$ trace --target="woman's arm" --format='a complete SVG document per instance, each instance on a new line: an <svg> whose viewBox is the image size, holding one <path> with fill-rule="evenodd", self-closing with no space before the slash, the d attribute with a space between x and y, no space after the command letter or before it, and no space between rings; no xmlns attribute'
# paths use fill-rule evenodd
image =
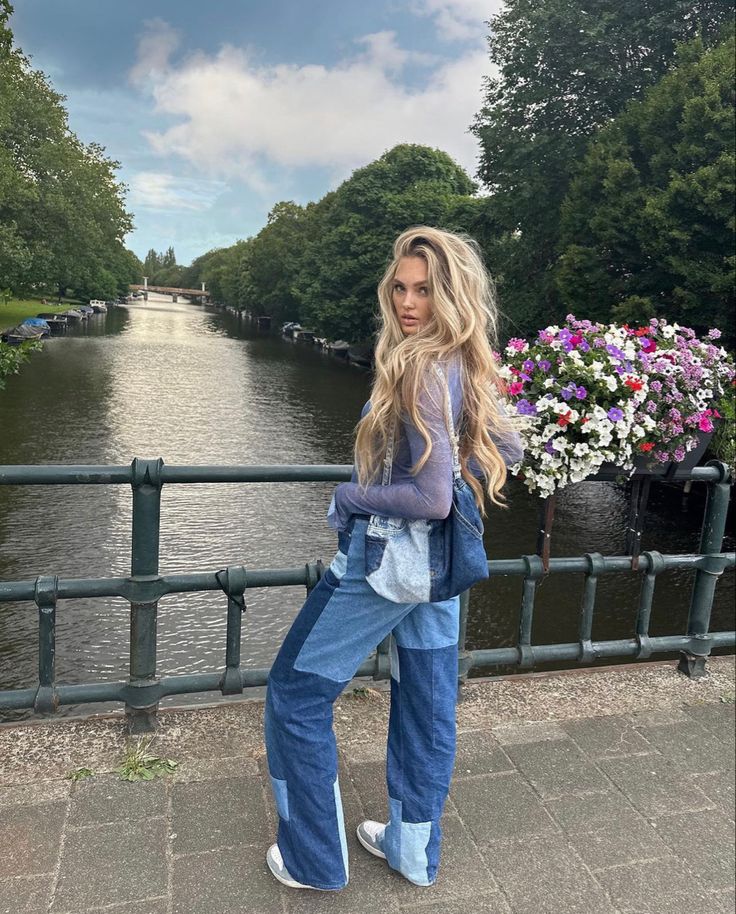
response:
<svg viewBox="0 0 736 914"><path fill-rule="evenodd" d="M494 442L506 466L510 467L522 460L524 455L524 451L520 435L515 429L509 428L506 433L494 436ZM485 476L475 458L471 456L468 462L468 469L478 478ZM500 417L508 417L507 412L502 401L498 400L498 404Z"/></svg>
<svg viewBox="0 0 736 914"><path fill-rule="evenodd" d="M443 518L449 514L452 503L452 451L444 415L444 388L433 370L427 386L419 396L418 410L428 429L432 442L432 452L424 466L410 481L383 486L378 484L368 486L365 491L355 482L338 484L334 494L334 508L328 516L330 525L339 530L345 527L351 514L380 514L405 518L409 520ZM425 450L425 442L416 427L408 418L401 424L408 441L412 464L416 463Z"/></svg>

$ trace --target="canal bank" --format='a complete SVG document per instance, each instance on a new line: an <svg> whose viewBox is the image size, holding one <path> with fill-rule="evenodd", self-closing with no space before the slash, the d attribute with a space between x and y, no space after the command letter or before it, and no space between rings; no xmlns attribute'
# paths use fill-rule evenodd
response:
<svg viewBox="0 0 736 914"><path fill-rule="evenodd" d="M733 910L734 657L710 659L708 677L691 681L664 663L468 682L458 709L458 754L450 797L442 820L445 842L438 883L426 891L412 886L359 847L353 831L360 819L385 817L384 755L389 696L384 690L348 692L336 703L335 718L351 868L350 886L336 896L281 888L266 871L263 853L276 834L263 749L262 700L208 708L164 711L152 752L178 762L174 776L143 783L125 783L115 773L127 744L123 716L0 726L0 830L5 850L0 867L0 913L87 914L105 911L130 914L265 914L331 910L356 914L370 910L446 914L473 911L500 914L614 914L687 910L697 914L724 914ZM91 768L93 776L75 783L64 776L79 766Z"/></svg>

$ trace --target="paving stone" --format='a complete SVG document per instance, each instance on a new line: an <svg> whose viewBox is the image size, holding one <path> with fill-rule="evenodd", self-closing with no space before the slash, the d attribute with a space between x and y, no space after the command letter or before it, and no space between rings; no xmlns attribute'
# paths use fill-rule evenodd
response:
<svg viewBox="0 0 736 914"><path fill-rule="evenodd" d="M238 847L193 854L177 858L172 861L172 882L173 914L279 914L282 910L281 891L297 894L296 890L282 888L267 869L265 858L266 847L256 850L252 847ZM324 898L329 893L303 892Z"/></svg>
<svg viewBox="0 0 736 914"><path fill-rule="evenodd" d="M733 914L736 909L736 894L733 888L722 893L715 893L710 897L711 903L715 905L714 909L714 914Z"/></svg>
<svg viewBox="0 0 736 914"><path fill-rule="evenodd" d="M703 726L707 727L717 736L733 745L736 732L736 704L725 702L720 703L710 702L687 705L684 708L685 713Z"/></svg>
<svg viewBox="0 0 736 914"><path fill-rule="evenodd" d="M657 829L663 841L692 868L693 868L711 889L729 889L733 886L736 863L734 824L723 814L713 811L706 811L698 814L682 814L664 817L656 821Z"/></svg>
<svg viewBox="0 0 736 914"><path fill-rule="evenodd" d="M115 775L105 775L85 779L77 783L73 792L68 824L75 826L101 824L119 821L158 817L166 814L166 786L163 780L128 782Z"/></svg>
<svg viewBox="0 0 736 914"><path fill-rule="evenodd" d="M630 822L623 824L610 823L606 828L585 832L576 832L570 835L568 839L586 865L594 870L655 858L673 857L670 847L660 837L659 830L643 820L635 825Z"/></svg>
<svg viewBox="0 0 736 914"><path fill-rule="evenodd" d="M451 788L451 798L463 821L470 829L477 843L482 844L499 839L557 833L557 829L550 815L532 789L518 773L491 775L458 781Z"/></svg>
<svg viewBox="0 0 736 914"><path fill-rule="evenodd" d="M360 801L364 818L385 822L388 817L388 804L385 761L377 762L349 763L349 770L352 783Z"/></svg>
<svg viewBox="0 0 736 914"><path fill-rule="evenodd" d="M242 756L233 758L217 759L188 759L180 762L173 776L173 782L208 781L218 779L229 779L235 777L254 776L259 773L258 759L248 756Z"/></svg>
<svg viewBox="0 0 736 914"><path fill-rule="evenodd" d="M110 906L100 906L89 908L82 912L78 912L78 914L167 914L168 908L168 897L155 898L147 899L143 901L126 904Z"/></svg>
<svg viewBox="0 0 736 914"><path fill-rule="evenodd" d="M567 738L567 734L558 723L547 721L533 721L516 723L502 724L491 728L492 733L501 746L541 742Z"/></svg>
<svg viewBox="0 0 736 914"><path fill-rule="evenodd" d="M35 875L54 871L58 859L61 835L67 808L65 803L55 802L34 805L0 808L0 878Z"/></svg>
<svg viewBox="0 0 736 914"><path fill-rule="evenodd" d="M47 910L54 877L52 873L39 876L22 876L0 880L0 914L44 914Z"/></svg>
<svg viewBox="0 0 736 914"><path fill-rule="evenodd" d="M691 779L703 792L707 797L733 818L736 804L736 786L733 771L718 771L692 775Z"/></svg>
<svg viewBox="0 0 736 914"><path fill-rule="evenodd" d="M609 894L614 904L624 911L645 914L666 914L687 911L709 914L713 910L706 887L697 875L689 871L678 858L663 859L615 867L596 873L596 877Z"/></svg>
<svg viewBox="0 0 736 914"><path fill-rule="evenodd" d="M703 772L721 769L734 769L734 754L733 747L718 738L708 729L693 723L687 727L676 725L638 728L642 734L658 751L679 764L685 771Z"/></svg>
<svg viewBox="0 0 736 914"><path fill-rule="evenodd" d="M497 893L486 895L473 895L472 904L469 904L468 900L446 901L427 904L420 902L413 904L405 904L401 906L401 912L415 912L415 914L511 914L511 909L503 896Z"/></svg>
<svg viewBox="0 0 736 914"><path fill-rule="evenodd" d="M643 815L651 818L686 811L693 811L712 807L712 802L674 762L658 754L601 760L597 763L622 792Z"/></svg>
<svg viewBox="0 0 736 914"><path fill-rule="evenodd" d="M561 727L590 758L625 756L651 752L651 746L632 725L628 717L612 716L561 722Z"/></svg>
<svg viewBox="0 0 736 914"><path fill-rule="evenodd" d="M581 832L594 831L617 825L629 825L634 828L647 822L623 794L612 789L610 793L595 793L584 795L558 798L544 802L545 807L564 831L571 832Z"/></svg>
<svg viewBox="0 0 736 914"><path fill-rule="evenodd" d="M263 846L273 839L260 778L246 777L211 781L173 784L171 788L171 824L173 853L177 855L203 852L220 847L232 847L238 845L252 845Z"/></svg>
<svg viewBox="0 0 736 914"><path fill-rule="evenodd" d="M650 709L634 712L629 715L632 723L635 727L644 727L667 726L674 724L688 724L690 719L683 709L676 708L672 708L661 710L652 710Z"/></svg>
<svg viewBox="0 0 736 914"><path fill-rule="evenodd" d="M491 870L495 875L515 914L608 914L616 914L601 887L582 865L579 858L563 842L536 837L518 841L496 842L484 847L482 851Z"/></svg>
<svg viewBox="0 0 736 914"><path fill-rule="evenodd" d="M22 784L0 789L0 808L15 806L32 805L57 801L67 803L71 790L71 780L50 780L46 781L42 780L32 784Z"/></svg>
<svg viewBox="0 0 736 914"><path fill-rule="evenodd" d="M567 736L563 739L525 745L510 745L506 750L514 763L521 772L531 783L543 799L549 799L556 796L571 795L599 790L606 791L610 785L603 775L590 760L585 757Z"/></svg>
<svg viewBox="0 0 736 914"><path fill-rule="evenodd" d="M468 776L494 773L513 770L513 765L494 735L489 730L477 730L460 733L457 738L457 747L453 779L457 779Z"/></svg>
<svg viewBox="0 0 736 914"><path fill-rule="evenodd" d="M67 827L56 895L51 910L53 914L75 914L87 908L109 904L111 899L124 903L164 895L168 892L168 875L166 855L166 821L162 819L120 822L77 828Z"/></svg>

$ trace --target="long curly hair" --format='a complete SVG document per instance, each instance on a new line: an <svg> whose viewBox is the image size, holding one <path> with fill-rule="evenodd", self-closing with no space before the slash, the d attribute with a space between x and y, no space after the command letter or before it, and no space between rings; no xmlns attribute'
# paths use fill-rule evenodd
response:
<svg viewBox="0 0 736 914"><path fill-rule="evenodd" d="M461 355L463 410L459 431L461 473L472 489L481 514L485 515L485 492L497 506L505 506L502 491L507 475L505 463L493 439L507 435L514 424L499 412L498 395L503 386L492 350L497 347L498 310L494 284L485 268L478 244L468 236L426 226L413 226L401 233L394 243L392 259L377 289L381 321L375 349L375 374L371 392L371 410L357 423L354 455L358 481L362 487L378 482L392 428L398 440L402 412L409 417L425 441L425 450L410 472L416 475L431 455L432 440L417 406L433 362ZM426 261L432 310L429 320L415 334L405 335L392 300L393 283L401 258L422 257ZM468 470L468 460L472 454L485 476L485 485Z"/></svg>

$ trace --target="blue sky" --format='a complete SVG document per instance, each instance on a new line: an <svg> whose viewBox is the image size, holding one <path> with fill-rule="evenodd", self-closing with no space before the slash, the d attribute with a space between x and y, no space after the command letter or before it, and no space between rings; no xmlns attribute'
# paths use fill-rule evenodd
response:
<svg viewBox="0 0 736 914"><path fill-rule="evenodd" d="M477 159L477 142L466 131L482 100L482 77L489 72L484 21L497 11L502 0L301 0L68 0L16 0L11 24L16 42L67 99L71 128L85 141L101 142L109 156L121 162L120 178L128 185L127 207L134 213L135 229L125 242L142 258L151 247L160 251L172 244L181 264L208 250L257 233L275 202L290 199L303 203L320 198L353 172L399 142L418 142L446 150L473 176Z"/></svg>

